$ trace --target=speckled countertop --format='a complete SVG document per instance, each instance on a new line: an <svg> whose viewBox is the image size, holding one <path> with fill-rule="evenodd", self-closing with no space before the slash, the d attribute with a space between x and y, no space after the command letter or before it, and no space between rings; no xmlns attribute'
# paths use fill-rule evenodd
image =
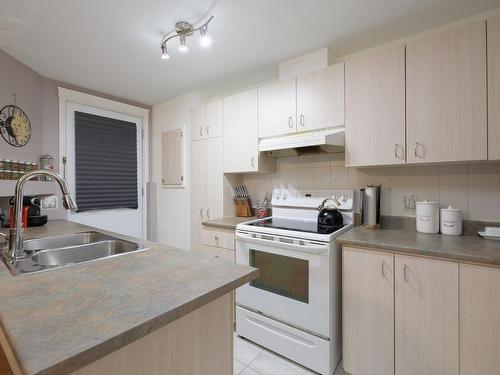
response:
<svg viewBox="0 0 500 375"><path fill-rule="evenodd" d="M0 261L0 319L1 327L23 372L29 374L67 373L76 370L181 317L255 278L258 273L256 269L223 261L146 241L133 240L148 247L148 250L30 275L13 277L4 264ZM85 226L56 219L43 227L26 229L25 238L30 238L73 233L93 229ZM131 239L121 235L114 235L126 239Z"/></svg>
<svg viewBox="0 0 500 375"><path fill-rule="evenodd" d="M491 240L487 240L477 236L451 236L439 234L427 234L419 233L414 230L396 229L382 229L376 230L364 228L358 226L338 237L337 241L343 244L362 247L426 256L445 258L468 262L495 265L500 265L500 241Z"/></svg>
<svg viewBox="0 0 500 375"><path fill-rule="evenodd" d="M237 225L244 222L250 221L256 219L256 217L223 217L223 218L211 220L206 221L202 222L202 225L210 227L218 228L222 229L235 230Z"/></svg>

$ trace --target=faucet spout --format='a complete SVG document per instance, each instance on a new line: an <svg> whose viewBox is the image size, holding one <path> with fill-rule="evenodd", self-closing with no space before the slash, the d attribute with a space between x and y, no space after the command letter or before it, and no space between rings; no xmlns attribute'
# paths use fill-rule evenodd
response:
<svg viewBox="0 0 500 375"><path fill-rule="evenodd" d="M37 170L26 174L19 179L15 187L14 206L13 210L14 212L14 225L9 232L9 246L8 255L11 259L16 260L24 258L25 254L23 247L22 209L23 199L23 189L26 182L38 176L46 176L52 178L59 186L63 194L63 204L65 208L75 211L78 209L76 202L70 193L67 183L63 177L51 171Z"/></svg>

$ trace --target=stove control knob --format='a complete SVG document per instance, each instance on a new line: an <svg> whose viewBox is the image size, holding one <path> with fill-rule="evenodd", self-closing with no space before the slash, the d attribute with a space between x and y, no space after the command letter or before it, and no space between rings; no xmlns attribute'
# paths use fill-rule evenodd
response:
<svg viewBox="0 0 500 375"><path fill-rule="evenodd" d="M287 195L288 194L284 193L283 198L283 200L286 200L287 199Z"/></svg>
<svg viewBox="0 0 500 375"><path fill-rule="evenodd" d="M347 201L347 197L345 195L341 195L340 199L342 202L346 202Z"/></svg>
<svg viewBox="0 0 500 375"><path fill-rule="evenodd" d="M279 200L281 199L281 193L279 190L276 195L276 199Z"/></svg>

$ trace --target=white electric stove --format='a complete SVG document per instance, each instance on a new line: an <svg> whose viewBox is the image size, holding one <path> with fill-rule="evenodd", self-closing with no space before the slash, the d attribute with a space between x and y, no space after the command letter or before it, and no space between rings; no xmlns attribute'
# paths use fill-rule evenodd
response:
<svg viewBox="0 0 500 375"><path fill-rule="evenodd" d="M335 238L353 227L353 202L354 194L352 190L320 191L305 192L288 189L275 189L272 196L273 216L239 224L236 229L236 262L260 268L260 277L236 290L236 330L238 334L321 374L332 374L341 358L341 261L340 246L336 244ZM334 196L338 200L344 223L343 227L331 233L321 233L317 226L318 207L324 199Z"/></svg>

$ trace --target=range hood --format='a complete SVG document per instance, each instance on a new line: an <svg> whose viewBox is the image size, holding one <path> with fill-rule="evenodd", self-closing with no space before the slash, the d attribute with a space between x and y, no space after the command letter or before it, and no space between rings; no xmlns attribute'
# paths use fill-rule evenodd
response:
<svg viewBox="0 0 500 375"><path fill-rule="evenodd" d="M311 153L342 152L345 146L345 126L340 127L326 129L292 134L277 137L260 139L259 144L259 152L272 151L273 155L280 156L299 155Z"/></svg>

